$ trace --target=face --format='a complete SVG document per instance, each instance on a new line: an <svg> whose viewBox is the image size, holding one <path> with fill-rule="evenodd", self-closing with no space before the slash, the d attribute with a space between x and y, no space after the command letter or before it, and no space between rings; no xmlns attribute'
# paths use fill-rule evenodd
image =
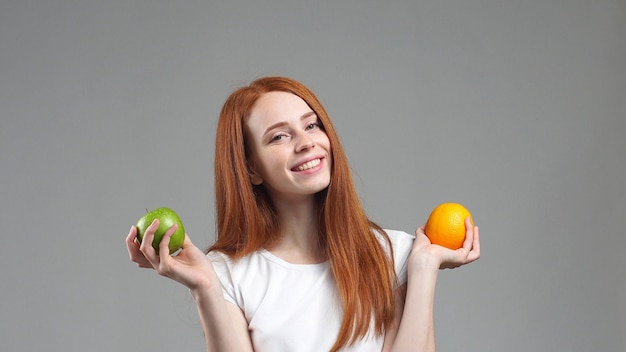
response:
<svg viewBox="0 0 626 352"><path fill-rule="evenodd" d="M248 159L252 184L264 186L275 201L281 198L292 198L312 195L326 188L330 184L331 154L330 142L317 116L302 98L288 92L269 92L260 97L253 106L249 118L245 121L246 139L249 155Z"/></svg>

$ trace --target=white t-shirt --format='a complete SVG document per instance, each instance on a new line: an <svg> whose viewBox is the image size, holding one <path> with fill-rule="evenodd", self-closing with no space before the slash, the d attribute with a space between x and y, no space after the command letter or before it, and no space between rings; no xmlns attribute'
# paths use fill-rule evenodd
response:
<svg viewBox="0 0 626 352"><path fill-rule="evenodd" d="M335 342L342 320L342 308L328 262L317 264L293 264L283 260L266 250L260 250L234 262L221 252L212 252L208 254L221 281L225 299L239 306L245 314L255 352L313 352L328 351ZM385 230L391 240L394 256L396 274L400 286L407 281L407 260L415 237L403 231ZM344 351L382 351L383 337L377 338L371 334L368 338L358 342Z"/></svg>

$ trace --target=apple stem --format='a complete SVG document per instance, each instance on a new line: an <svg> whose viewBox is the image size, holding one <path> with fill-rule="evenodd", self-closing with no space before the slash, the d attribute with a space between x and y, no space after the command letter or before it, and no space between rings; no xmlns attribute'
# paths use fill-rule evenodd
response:
<svg viewBox="0 0 626 352"><path fill-rule="evenodd" d="M146 209L146 213L150 212L149 211L147 207Z"/></svg>

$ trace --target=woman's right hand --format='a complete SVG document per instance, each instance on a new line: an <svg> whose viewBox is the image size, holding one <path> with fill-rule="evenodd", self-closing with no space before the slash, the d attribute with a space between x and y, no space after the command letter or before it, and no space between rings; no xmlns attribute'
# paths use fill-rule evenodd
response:
<svg viewBox="0 0 626 352"><path fill-rule="evenodd" d="M192 291L198 289L210 287L212 283L218 282L216 274L211 263L204 253L192 243L186 233L182 248L176 256L170 256L168 246L171 237L177 228L177 225L172 226L164 235L159 245L159 253L157 254L151 244L153 240L155 231L159 228L159 220L155 219L151 225L146 229L143 240L140 244L137 238L137 226L132 226L126 239L126 243L130 259L142 268L154 268L158 274L172 279L186 286Z"/></svg>
<svg viewBox="0 0 626 352"><path fill-rule="evenodd" d="M207 345L207 351L253 351L248 328L248 324L241 309L224 300L221 286L213 265L206 255L192 243L186 233L182 248L176 256L170 256L168 246L171 237L178 227L173 225L164 235L159 245L159 255L151 245L154 238L154 232L158 229L159 223L156 219L146 230L141 245L137 239L137 226L132 226L126 239L126 243L130 259L142 268L153 268L161 275L172 279L188 287L197 304L200 317Z"/></svg>

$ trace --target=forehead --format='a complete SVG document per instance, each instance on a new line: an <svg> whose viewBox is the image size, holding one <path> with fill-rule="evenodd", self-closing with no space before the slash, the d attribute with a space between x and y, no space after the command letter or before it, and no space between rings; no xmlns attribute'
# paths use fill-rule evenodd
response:
<svg viewBox="0 0 626 352"><path fill-rule="evenodd" d="M264 93L255 103L250 111L250 115L247 120L247 124L262 125L267 125L283 121L287 121L293 119L298 119L304 114L312 110L303 99L291 93L278 91Z"/></svg>

